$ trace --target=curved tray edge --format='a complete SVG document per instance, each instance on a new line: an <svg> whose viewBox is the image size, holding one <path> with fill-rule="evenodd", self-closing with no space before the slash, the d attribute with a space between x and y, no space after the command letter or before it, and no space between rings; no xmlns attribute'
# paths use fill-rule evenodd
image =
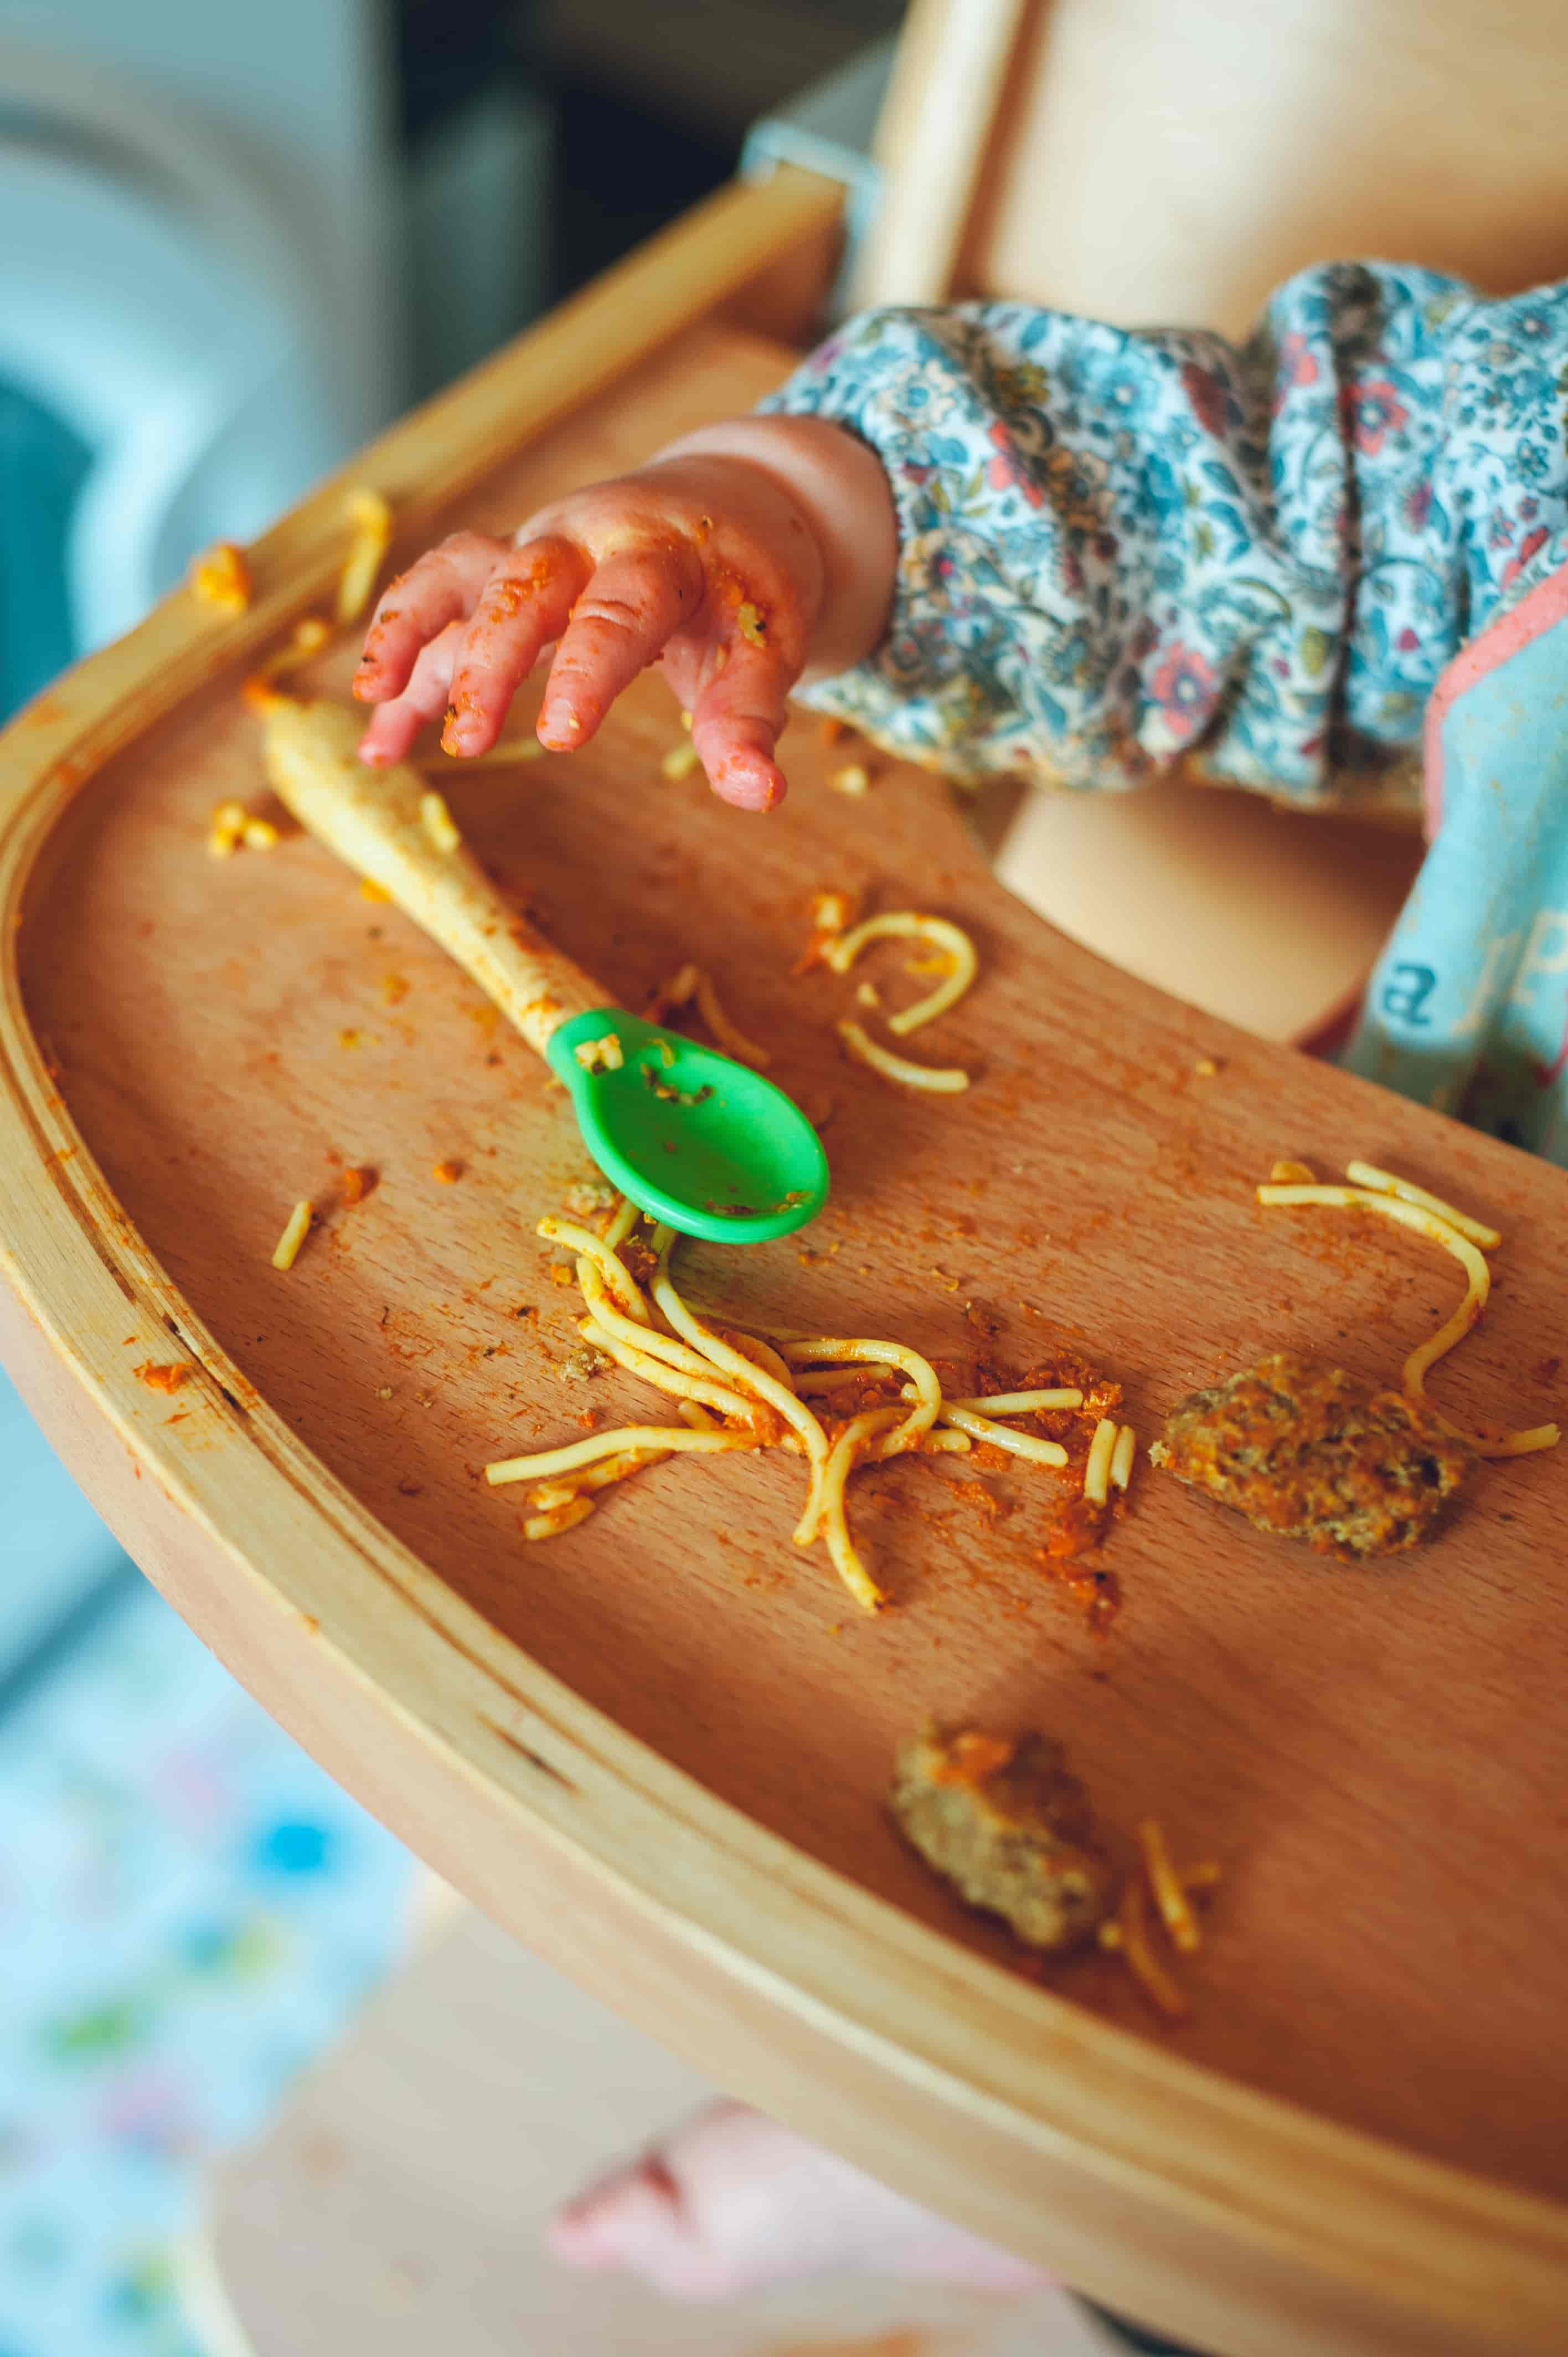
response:
<svg viewBox="0 0 1568 2357"><path fill-rule="evenodd" d="M60 813L98 763L203 674L212 641L174 598L130 637L70 674L70 744L49 716L30 739L27 716L0 738L0 1351L68 1464L138 1559L249 1687L346 1786L508 1928L730 2086L945 2213L1215 2350L1343 2352L1554 2349L1568 2284L1568 2212L1401 2151L1231 2084L987 1964L761 1830L590 1708L494 1631L358 1505L269 1409L194 1315L118 1206L57 1092L20 1000L16 945L27 885ZM173 1342L193 1357L192 1414L173 1432L131 1373L137 1352L166 1356ZM470 1837L458 1857L436 1796L461 1801ZM313 1638L309 1682L297 1678L301 1622Z"/></svg>

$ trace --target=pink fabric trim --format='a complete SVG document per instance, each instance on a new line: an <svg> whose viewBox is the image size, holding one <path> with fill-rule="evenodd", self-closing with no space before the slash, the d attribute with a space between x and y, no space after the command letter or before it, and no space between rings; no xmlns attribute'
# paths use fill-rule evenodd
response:
<svg viewBox="0 0 1568 2357"><path fill-rule="evenodd" d="M1443 819L1443 725L1457 698L1568 614L1568 567L1567 564L1539 584L1529 595L1464 647L1442 673L1430 699L1424 726L1424 833L1429 843L1435 837Z"/></svg>

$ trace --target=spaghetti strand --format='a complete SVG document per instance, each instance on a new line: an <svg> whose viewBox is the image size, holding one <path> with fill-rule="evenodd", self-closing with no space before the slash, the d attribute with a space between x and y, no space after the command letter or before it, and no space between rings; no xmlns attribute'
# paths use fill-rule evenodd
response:
<svg viewBox="0 0 1568 2357"><path fill-rule="evenodd" d="M1357 1185L1267 1185L1257 1188L1257 1199L1264 1206L1364 1208L1437 1243L1459 1263L1466 1276L1466 1291L1457 1308L1433 1336L1408 1354L1402 1380L1406 1395L1425 1405L1450 1436L1463 1441L1483 1458L1502 1458L1538 1452L1557 1445L1561 1436L1556 1423L1492 1437L1468 1433L1442 1415L1426 1393L1424 1378L1429 1369L1454 1349L1476 1325L1489 1297L1491 1273L1475 1242L1429 1206L1438 1199L1424 1197L1423 1190L1410 1190L1422 1200Z"/></svg>

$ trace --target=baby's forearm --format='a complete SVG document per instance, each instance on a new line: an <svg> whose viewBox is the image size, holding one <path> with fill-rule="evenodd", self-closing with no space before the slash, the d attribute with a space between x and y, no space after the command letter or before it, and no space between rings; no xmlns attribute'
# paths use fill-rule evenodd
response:
<svg viewBox="0 0 1568 2357"><path fill-rule="evenodd" d="M761 407L768 417L836 423L878 457L896 508L900 552L887 628L867 661L818 684L811 700L897 752L966 780L1018 770L1088 789L1130 784L1177 766L1312 806L1347 793L1359 805L1408 802L1426 698L1462 641L1551 568L1557 533L1568 533L1568 466L1558 388L1568 350L1568 286L1493 301L1441 274L1401 264L1340 264L1306 271L1275 293L1257 334L1242 348L1197 331L1130 331L1015 303L874 310L843 323Z"/></svg>
<svg viewBox="0 0 1568 2357"><path fill-rule="evenodd" d="M865 443L832 421L810 416L751 414L702 428L667 447L653 463L682 459L727 459L761 469L788 493L816 544L823 571L823 592L808 645L800 684L846 670L867 657L885 634L894 588L897 554L897 522L893 500L882 462Z"/></svg>

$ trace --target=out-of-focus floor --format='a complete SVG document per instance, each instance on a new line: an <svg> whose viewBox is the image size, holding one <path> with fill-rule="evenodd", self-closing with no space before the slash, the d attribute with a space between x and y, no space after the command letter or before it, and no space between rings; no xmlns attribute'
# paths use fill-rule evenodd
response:
<svg viewBox="0 0 1568 2357"><path fill-rule="evenodd" d="M553 2208L616 2158L640 2150L716 2092L700 2074L617 2018L469 1908L426 1910L422 1951L297 2088L262 2137L214 2176L206 2234L186 2255L186 2280L209 2330L212 2357L1109 2357L1121 2347L1074 2299L1050 2289L1016 2301L892 2276L830 2271L693 2309L620 2274L573 2275L548 2255L544 2224Z"/></svg>
<svg viewBox="0 0 1568 2357"><path fill-rule="evenodd" d="M342 1793L254 1704L129 1565L84 1627L47 1655L0 1717L0 2351L4 2357L209 2357L182 2318L173 2286L172 2253L195 2215L203 2163L260 2126L303 2066L330 2043L403 1946L414 1867L405 1850Z"/></svg>

